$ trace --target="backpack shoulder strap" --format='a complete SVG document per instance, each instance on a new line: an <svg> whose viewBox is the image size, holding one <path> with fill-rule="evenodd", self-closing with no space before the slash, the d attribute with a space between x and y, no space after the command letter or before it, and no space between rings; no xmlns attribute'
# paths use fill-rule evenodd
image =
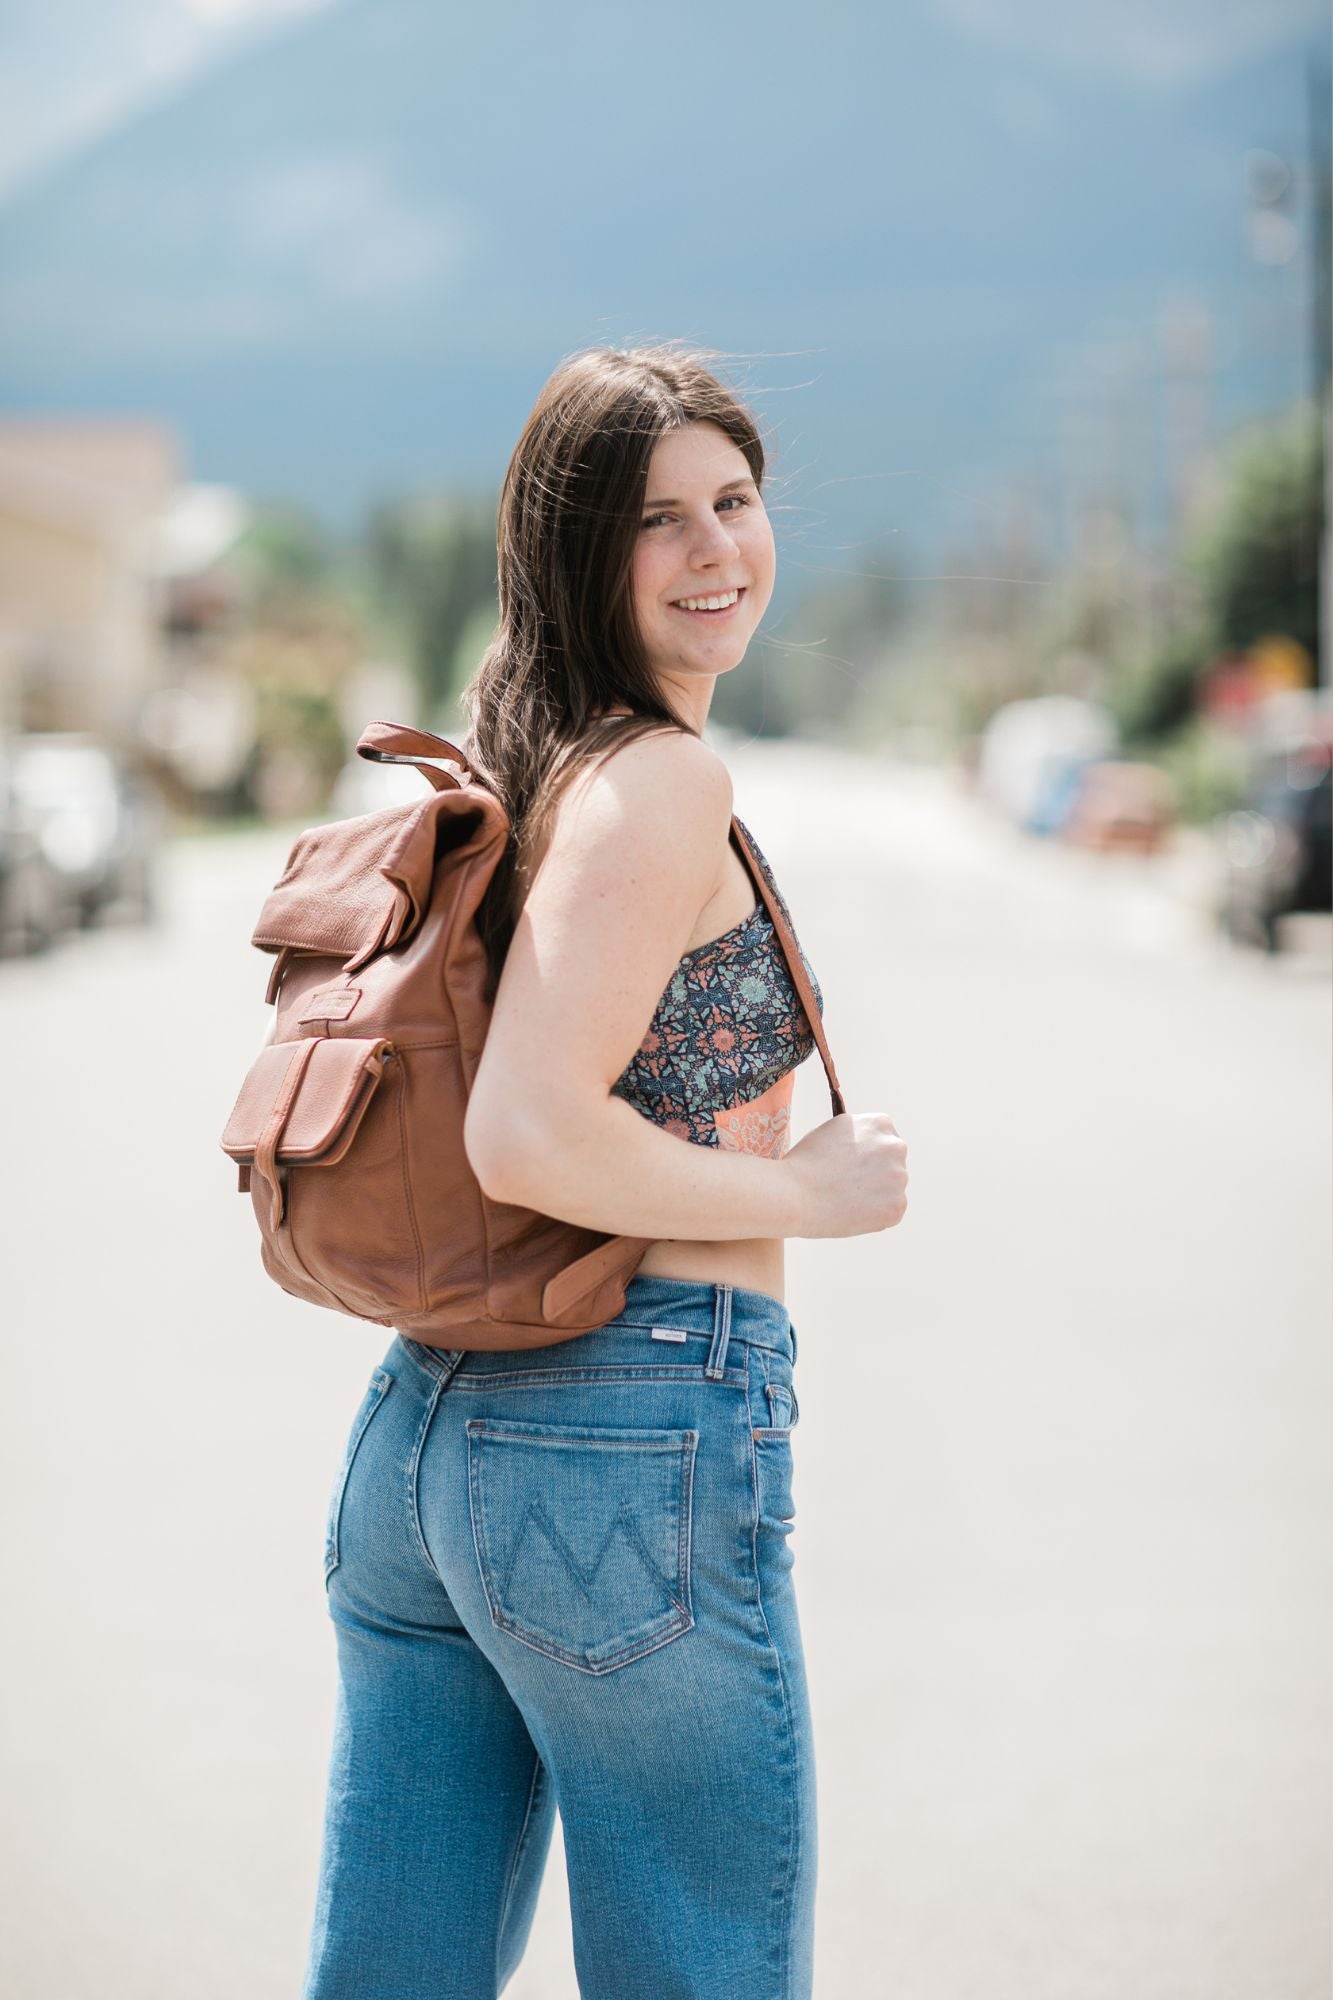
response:
<svg viewBox="0 0 1333 2000"><path fill-rule="evenodd" d="M833 1060L823 1028L821 1015L802 958L798 944L739 821L733 816L731 823L731 837L770 916L821 1057L830 1089L833 1115L841 1115L846 1108Z"/></svg>

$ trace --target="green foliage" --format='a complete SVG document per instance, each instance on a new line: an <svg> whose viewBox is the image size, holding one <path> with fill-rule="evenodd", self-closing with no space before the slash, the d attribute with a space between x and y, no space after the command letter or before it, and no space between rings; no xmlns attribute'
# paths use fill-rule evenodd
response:
<svg viewBox="0 0 1333 2000"><path fill-rule="evenodd" d="M462 629L454 651L448 685L450 695L456 698L471 679L496 634L497 625L497 605L489 600L472 612Z"/></svg>
<svg viewBox="0 0 1333 2000"><path fill-rule="evenodd" d="M1178 811L1184 820L1208 823L1216 814L1235 808L1244 802L1248 767L1244 744L1204 716L1191 716L1167 741L1159 745L1153 759L1171 777Z"/></svg>
<svg viewBox="0 0 1333 2000"><path fill-rule="evenodd" d="M1156 740L1182 727L1194 711L1199 674L1214 651L1208 634L1196 627L1183 626L1167 633L1156 645L1123 663L1113 677L1106 700L1128 746Z"/></svg>
<svg viewBox="0 0 1333 2000"><path fill-rule="evenodd" d="M744 674L724 676L719 682L713 711L719 721L748 734L781 736L790 733L833 740L854 737L862 711L874 705L874 691L883 666L886 644L903 617L904 588L884 547L872 547L860 552L860 571L830 576L800 601L793 613L780 620L766 619L766 631L751 647Z"/></svg>
<svg viewBox="0 0 1333 2000"><path fill-rule="evenodd" d="M1204 612L1221 650L1243 649L1265 635L1287 635L1318 657L1318 564L1324 476L1321 429L1312 412L1305 408L1242 445L1235 457L1221 511L1196 540L1188 560L1201 588Z"/></svg>
<svg viewBox="0 0 1333 2000"><path fill-rule="evenodd" d="M292 503L274 500L255 504L238 543L238 552L253 578L256 593L261 601L298 590L310 590L328 581L336 561L328 531L312 514Z"/></svg>
<svg viewBox="0 0 1333 2000"><path fill-rule="evenodd" d="M1202 722L1192 725L1200 674L1219 655L1243 651L1265 637L1284 635L1317 657L1317 593L1318 547L1323 501L1323 468L1319 426L1303 408L1240 443L1231 456L1220 502L1211 519L1194 534L1181 559L1189 608L1155 643L1121 658L1113 674L1107 700L1129 746L1159 744L1171 759L1184 793L1206 818L1215 799L1229 797L1233 762L1227 744Z"/></svg>
<svg viewBox="0 0 1333 2000"><path fill-rule="evenodd" d="M331 586L297 589L272 599L227 645L224 662L235 680L249 689L253 704L253 735L243 784L245 799L268 818L306 810L323 798L346 753L341 713L341 695L364 652L360 620Z"/></svg>
<svg viewBox="0 0 1333 2000"><path fill-rule="evenodd" d="M323 690L297 687L289 681L261 679L256 686L256 740L263 749L299 749L330 776L335 775L345 756L344 737L335 697Z"/></svg>
<svg viewBox="0 0 1333 2000"><path fill-rule="evenodd" d="M246 768L244 795L265 820L280 820L317 809L326 799L347 751L336 699L328 690L301 686L282 678L260 678L255 684L256 709L255 734Z"/></svg>
<svg viewBox="0 0 1333 2000"><path fill-rule="evenodd" d="M387 504L375 511L367 528L366 549L374 589L383 609L404 633L410 665L421 689L423 713L434 714L447 707L457 689L461 642L475 619L487 618L492 629L498 620L495 504L458 495L423 495Z"/></svg>

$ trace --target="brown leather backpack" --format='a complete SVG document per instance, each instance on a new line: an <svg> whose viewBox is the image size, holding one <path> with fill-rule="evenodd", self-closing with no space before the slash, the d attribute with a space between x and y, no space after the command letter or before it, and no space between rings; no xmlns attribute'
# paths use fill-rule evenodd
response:
<svg viewBox="0 0 1333 2000"><path fill-rule="evenodd" d="M302 1299L400 1330L414 1340L450 1349L517 1349L554 1344L601 1326L621 1312L626 1285L652 1240L607 1235L488 1198L471 1170L463 1144L464 1115L489 1024L487 960L474 915L508 841L508 819L496 796L474 780L462 751L441 737L407 726L375 722L364 731L356 750L375 761L415 763L435 788L419 800L303 831L263 908L251 942L276 956L266 997L277 1008L274 1036L251 1065L221 1140L254 1204L265 1268L283 1289ZM825 1065L835 1114L845 1109L813 993L793 936L736 819L730 834L769 912Z"/></svg>

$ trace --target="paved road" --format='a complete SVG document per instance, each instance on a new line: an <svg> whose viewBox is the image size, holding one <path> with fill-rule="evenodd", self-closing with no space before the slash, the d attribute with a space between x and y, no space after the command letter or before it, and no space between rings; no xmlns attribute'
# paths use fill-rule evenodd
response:
<svg viewBox="0 0 1333 2000"><path fill-rule="evenodd" d="M1042 851L994 827L934 775L776 747L736 756L738 805L774 861L827 994L829 1029L852 1105L888 1110L911 1145L912 1211L885 1237L790 1246L790 1304L801 1334L796 1553L816 1718L821 1814L818 1993L828 2000L1319 2000L1329 1992L1330 1389L1328 926L1302 924L1291 955L1271 964L1217 946L1152 869ZM267 1029L261 958L244 941L290 839L282 834L187 843L174 854L164 928L73 939L46 964L0 966L0 1043L5 1049L8 1424L4 1457L7 1932L0 1946L0 1995L20 2000L295 2000L313 1892L334 1675L321 1586L322 1517L333 1464L381 1339L377 1332L297 1304L268 1282L216 1138L241 1073ZM574 2000L559 1843L512 2000ZM817 1064L798 1079L797 1128L827 1114Z"/></svg>

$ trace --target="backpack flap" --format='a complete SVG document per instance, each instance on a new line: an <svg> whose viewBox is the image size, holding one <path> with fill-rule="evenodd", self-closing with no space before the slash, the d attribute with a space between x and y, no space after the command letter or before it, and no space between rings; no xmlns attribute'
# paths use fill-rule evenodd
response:
<svg viewBox="0 0 1333 2000"><path fill-rule="evenodd" d="M252 1166L273 1189L272 1227L280 1227L286 1208L286 1168L292 1164L333 1165L344 1157L395 1050L388 1038L311 1038L265 1046L250 1068L221 1139L222 1148L238 1165L240 1191L248 1191Z"/></svg>
<svg viewBox="0 0 1333 2000"><path fill-rule="evenodd" d="M355 971L378 953L408 940L419 926L429 902L438 856L448 851L458 858L506 831L502 807L475 787L453 787L425 795L420 801L307 829L297 838L283 873L264 903L251 941L256 947L277 953L297 951L342 960L347 971Z"/></svg>

